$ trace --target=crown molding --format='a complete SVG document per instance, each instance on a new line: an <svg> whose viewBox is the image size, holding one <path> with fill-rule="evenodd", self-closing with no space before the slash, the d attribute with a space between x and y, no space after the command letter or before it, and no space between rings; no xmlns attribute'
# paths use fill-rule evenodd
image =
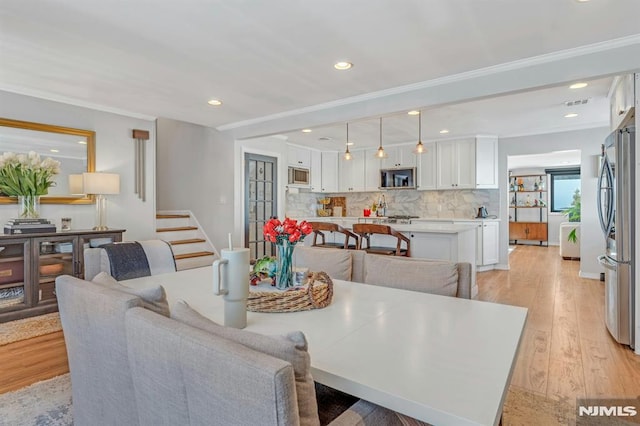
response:
<svg viewBox="0 0 640 426"><path fill-rule="evenodd" d="M561 133L573 131L585 130L597 128L609 128L611 124L607 121L602 122L597 122L589 123L578 125L557 127L549 129L545 129L533 130L524 133L520 133L504 134L499 136L499 139L506 139L511 138L533 136L547 134Z"/></svg>
<svg viewBox="0 0 640 426"><path fill-rule="evenodd" d="M512 71L538 65L542 65L554 62L623 47L640 44L640 34L611 40L545 54L456 74L425 81L377 91L301 108L268 115L247 120L230 123L216 127L216 130L223 132L275 120L287 118L303 114L318 112L355 103L379 99L393 95L397 95L477 78L484 77L503 72Z"/></svg>
<svg viewBox="0 0 640 426"><path fill-rule="evenodd" d="M10 85L0 85L0 91L8 92L21 95L33 97L46 100L99 111L149 121L155 121L158 117L148 115L121 109L106 106L59 95L49 92L15 87Z"/></svg>

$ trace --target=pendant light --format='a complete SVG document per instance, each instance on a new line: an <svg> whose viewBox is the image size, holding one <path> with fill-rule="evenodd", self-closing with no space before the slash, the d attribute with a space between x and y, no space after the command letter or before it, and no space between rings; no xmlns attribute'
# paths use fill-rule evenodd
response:
<svg viewBox="0 0 640 426"><path fill-rule="evenodd" d="M349 150L349 125L350 124L346 123L346 150L344 154L344 159L347 160L347 161L352 159L352 155Z"/></svg>
<svg viewBox="0 0 640 426"><path fill-rule="evenodd" d="M418 142L416 146L416 151L418 154L422 154L423 153L425 149L422 141L421 140L421 110L418 114L419 128L419 133Z"/></svg>
<svg viewBox="0 0 640 426"><path fill-rule="evenodd" d="M376 155L376 157L381 159L385 157L385 154L384 149L382 145L382 118L381 116L379 125L380 129L380 138L379 147L375 155Z"/></svg>

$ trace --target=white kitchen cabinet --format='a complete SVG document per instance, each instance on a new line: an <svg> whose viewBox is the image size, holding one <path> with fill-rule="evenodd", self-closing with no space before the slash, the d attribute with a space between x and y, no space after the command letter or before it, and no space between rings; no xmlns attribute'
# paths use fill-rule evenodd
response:
<svg viewBox="0 0 640 426"><path fill-rule="evenodd" d="M482 266L498 264L499 260L499 221L488 221L484 220L482 226Z"/></svg>
<svg viewBox="0 0 640 426"><path fill-rule="evenodd" d="M475 184L475 139L465 139L463 140L437 142L437 189L461 189L474 188Z"/></svg>
<svg viewBox="0 0 640 426"><path fill-rule="evenodd" d="M499 221L495 220L460 221L456 220L455 224L466 224L476 226L476 265L479 267L485 267L491 265L497 264L499 260Z"/></svg>
<svg viewBox="0 0 640 426"><path fill-rule="evenodd" d="M339 152L322 152L321 158L322 162L321 192L338 192L338 164Z"/></svg>
<svg viewBox="0 0 640 426"><path fill-rule="evenodd" d="M475 141L475 187L481 189L488 189L492 188L496 189L499 187L498 176L498 138L495 136L476 136Z"/></svg>
<svg viewBox="0 0 640 426"><path fill-rule="evenodd" d="M287 151L288 153L288 165L296 167L310 168L311 164L311 149L294 145L287 145L288 149Z"/></svg>
<svg viewBox="0 0 640 426"><path fill-rule="evenodd" d="M339 192L362 192L365 188L365 151L353 151L351 160L346 160L342 155L339 161L339 181Z"/></svg>
<svg viewBox="0 0 640 426"><path fill-rule="evenodd" d="M379 191L380 183L380 176L381 160L375 156L377 149L369 149L361 151L364 155L365 163L364 190L367 191Z"/></svg>
<svg viewBox="0 0 640 426"><path fill-rule="evenodd" d="M611 110L610 108L611 128L612 130L616 129L632 107L634 106L635 98L635 81L634 74L627 74L619 78L616 86L612 92L612 96L610 102Z"/></svg>
<svg viewBox="0 0 640 426"><path fill-rule="evenodd" d="M423 143L424 147L423 153L418 155L418 190L433 190L437 189L437 167L436 142L426 142L428 143Z"/></svg>
<svg viewBox="0 0 640 426"><path fill-rule="evenodd" d="M322 152L315 150L311 150L310 153L311 157L310 170L310 188L311 192L322 192Z"/></svg>
<svg viewBox="0 0 640 426"><path fill-rule="evenodd" d="M493 136L479 136L474 138L452 141L445 141L437 142L437 160L436 185L437 189L461 189L484 188L498 188L497 161L498 138Z"/></svg>
<svg viewBox="0 0 640 426"><path fill-rule="evenodd" d="M381 168L400 168L417 167L417 161L415 152L415 144L410 145L397 145L384 148L386 156L382 161Z"/></svg>

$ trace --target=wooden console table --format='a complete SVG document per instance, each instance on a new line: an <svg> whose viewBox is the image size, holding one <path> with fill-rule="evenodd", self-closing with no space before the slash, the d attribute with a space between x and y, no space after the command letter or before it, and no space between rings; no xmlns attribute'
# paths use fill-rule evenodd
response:
<svg viewBox="0 0 640 426"><path fill-rule="evenodd" d="M16 235L0 235L0 323L57 311L58 307L55 292L55 278L60 275L71 275L82 278L84 273L83 254L85 248L122 240L123 229L111 229L106 231L78 230L50 233L39 233Z"/></svg>

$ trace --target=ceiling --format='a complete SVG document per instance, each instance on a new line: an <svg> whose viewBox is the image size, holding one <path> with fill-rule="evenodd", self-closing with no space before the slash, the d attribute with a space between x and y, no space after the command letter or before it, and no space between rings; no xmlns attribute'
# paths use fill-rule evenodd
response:
<svg viewBox="0 0 640 426"><path fill-rule="evenodd" d="M164 117L213 127L239 138L288 133L306 127L318 128L347 121L386 116L412 108L424 108L425 140L434 136L429 132L445 124L463 133L517 134L545 131L561 125L544 114L560 112L558 104L575 96L567 92L552 98L528 90L640 69L640 49L640 3L636 0L592 0L584 3L573 0L407 0L401 3L391 0L325 0L318 2L249 0L169 1L132 0L116 3L93 0L3 0L0 4L0 89L112 111L146 117ZM592 83L594 107L602 105L607 79ZM584 118L592 117L601 124L607 120L604 111L584 111ZM339 72L332 65L340 59L355 63L351 70ZM221 99L224 105L212 108L206 101L213 98ZM509 93L520 95L491 101L490 96ZM409 138L410 124L399 125L405 132ZM388 128L393 129L393 119L389 117ZM370 141L370 133L358 138ZM471 99L475 102L454 105Z"/></svg>

